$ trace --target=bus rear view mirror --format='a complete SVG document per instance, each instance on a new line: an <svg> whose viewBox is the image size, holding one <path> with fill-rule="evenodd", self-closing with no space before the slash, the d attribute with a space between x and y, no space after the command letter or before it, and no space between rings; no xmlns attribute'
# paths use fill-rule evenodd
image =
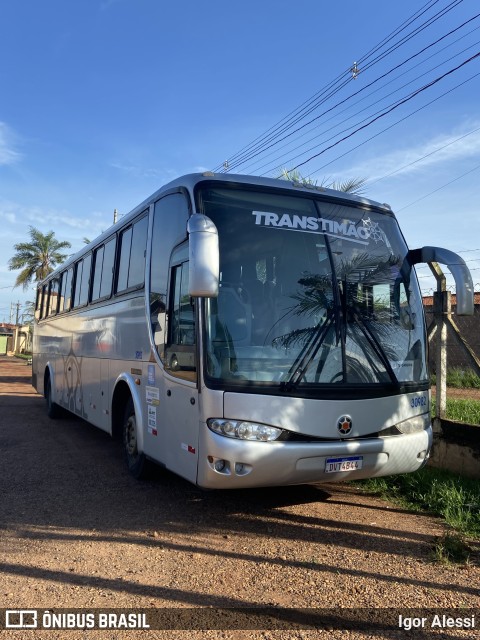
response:
<svg viewBox="0 0 480 640"><path fill-rule="evenodd" d="M457 303L456 310L457 315L473 315L474 311L474 290L472 278L469 270L463 259L457 254L447 249L431 246L425 246L420 249L410 250L408 254L408 260L411 265L422 263L427 263L436 262L447 266L455 281L456 289L456 299Z"/></svg>
<svg viewBox="0 0 480 640"><path fill-rule="evenodd" d="M189 236L189 295L193 297L202 297L209 298L218 296L219 282L219 253L218 232L216 226L207 216L195 212L188 220L187 228Z"/></svg>

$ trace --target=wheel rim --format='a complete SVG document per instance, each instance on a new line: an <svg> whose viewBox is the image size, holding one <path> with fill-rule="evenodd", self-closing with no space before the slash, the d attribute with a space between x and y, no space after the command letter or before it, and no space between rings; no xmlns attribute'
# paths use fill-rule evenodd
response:
<svg viewBox="0 0 480 640"><path fill-rule="evenodd" d="M128 419L125 425L125 447L128 455L134 457L136 456L137 452L137 447L136 424L136 420L134 414L128 418Z"/></svg>

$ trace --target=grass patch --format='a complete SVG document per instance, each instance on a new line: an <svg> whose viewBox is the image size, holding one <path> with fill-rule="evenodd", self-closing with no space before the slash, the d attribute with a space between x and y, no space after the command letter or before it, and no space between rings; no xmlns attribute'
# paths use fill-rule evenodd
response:
<svg viewBox="0 0 480 640"><path fill-rule="evenodd" d="M447 533L437 539L433 548L432 557L435 562L446 564L455 563L464 564L469 562L471 550L469 546L462 535Z"/></svg>
<svg viewBox="0 0 480 640"><path fill-rule="evenodd" d="M469 424L476 425L480 425L480 401L468 399L447 398L446 405L446 418L453 421L463 422ZM432 416L435 415L436 402L435 398L432 398L431 407Z"/></svg>
<svg viewBox="0 0 480 640"><path fill-rule="evenodd" d="M480 539L480 483L476 480L455 475L447 471L426 467L414 473L371 479L361 481L360 485L368 491L415 511L425 511L442 517L454 530L460 534Z"/></svg>
<svg viewBox="0 0 480 640"><path fill-rule="evenodd" d="M480 377L470 369L451 368L447 370L447 386L455 388L469 388L480 389ZM433 373L431 377L432 385L436 385L436 377Z"/></svg>

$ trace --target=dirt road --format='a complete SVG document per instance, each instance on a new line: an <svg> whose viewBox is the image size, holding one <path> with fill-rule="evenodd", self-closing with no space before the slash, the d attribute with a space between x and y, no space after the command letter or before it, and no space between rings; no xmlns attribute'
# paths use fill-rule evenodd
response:
<svg viewBox="0 0 480 640"><path fill-rule="evenodd" d="M0 527L0 593L4 608L55 610L59 608L87 611L100 608L155 609L167 612L174 608L277 607L318 608L377 608L434 607L441 609L479 607L480 573L478 558L466 567L436 565L430 560L433 543L445 531L440 520L406 512L362 493L352 485L330 485L235 492L204 492L172 475L160 473L149 482L139 482L127 475L119 445L100 431L73 417L54 421L46 417L43 399L30 387L30 367L17 359L0 358ZM233 628L215 631L138 631L87 630L0 631L0 638L75 638L102 639L125 638L311 638L420 637L404 630L383 632L372 625L371 636L356 631L278 630L273 622L271 631L244 631ZM449 629L434 637L480 637L480 615L475 630L463 631Z"/></svg>

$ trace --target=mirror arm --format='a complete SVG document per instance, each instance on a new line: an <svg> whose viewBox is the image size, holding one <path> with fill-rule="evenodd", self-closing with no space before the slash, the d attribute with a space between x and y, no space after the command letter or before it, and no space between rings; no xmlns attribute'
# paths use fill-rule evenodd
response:
<svg viewBox="0 0 480 640"><path fill-rule="evenodd" d="M471 274L464 260L457 254L449 250L443 248L431 246L426 246L419 249L410 250L407 257L410 265L421 263L429 263L436 262L447 266L451 273L455 281L456 289L456 311L457 315L473 315L474 311L474 289Z"/></svg>

